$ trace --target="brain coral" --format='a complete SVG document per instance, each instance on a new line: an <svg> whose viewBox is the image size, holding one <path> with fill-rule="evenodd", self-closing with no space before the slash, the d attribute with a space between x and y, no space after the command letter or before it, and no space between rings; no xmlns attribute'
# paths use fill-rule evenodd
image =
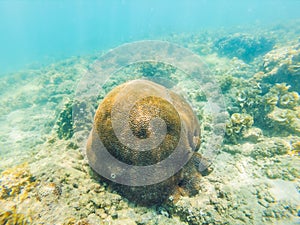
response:
<svg viewBox="0 0 300 225"><path fill-rule="evenodd" d="M196 171L188 162L191 157L194 158L189 162L197 162L199 167L199 160L194 159L201 157L195 152L200 147L200 129L198 121L192 109L184 99L172 91L167 89L162 86L150 81L144 80L134 80L123 84L115 88L106 96L98 107L94 120L94 124L87 145L87 155L90 166L107 181L118 191L129 199L140 204L147 205L159 203L164 201L184 179L184 174L191 176L192 171ZM128 167L118 168L119 162ZM136 175L143 170L145 171L142 176ZM167 166L163 166L163 162L168 162ZM130 173L132 167L137 168ZM159 179L160 176L165 179ZM106 154L108 152L110 156Z"/></svg>

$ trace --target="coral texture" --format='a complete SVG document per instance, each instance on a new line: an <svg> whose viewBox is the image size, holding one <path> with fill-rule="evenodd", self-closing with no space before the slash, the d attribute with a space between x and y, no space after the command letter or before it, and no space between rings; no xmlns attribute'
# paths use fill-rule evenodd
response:
<svg viewBox="0 0 300 225"><path fill-rule="evenodd" d="M102 165L104 159L99 157L99 152L106 150L118 160L130 165L139 166L147 166L155 164L165 159L170 156L177 146L181 155L188 158L194 155L200 144L200 130L197 119L188 103L180 96L158 84L144 80L134 80L121 85L112 90L101 103L98 108L95 117L93 130L88 142L87 149L87 154L91 167L96 170ZM152 204L159 203L165 200L176 187L183 178L182 169L179 172L175 171L174 175L159 183L143 186L135 186L115 185L113 186L129 199L142 204ZM133 105L129 107L128 111L124 110L122 104L131 101L132 97L136 99ZM119 118L124 118L121 116L128 113L128 117L124 117L125 119L118 119L117 125L114 125L114 115ZM98 138L101 140L104 145L98 146L92 143ZM129 145L124 144L120 139L133 140ZM143 151L143 141L151 150ZM164 136L163 140L157 145L157 137ZM171 172L161 169L160 173L166 173ZM119 138L117 135L118 130L121 130ZM160 125L161 120L164 120L164 125ZM121 136L127 132L129 136ZM180 162L174 160L175 164ZM156 125L160 129L155 129ZM124 128L128 125L128 129Z"/></svg>
<svg viewBox="0 0 300 225"><path fill-rule="evenodd" d="M264 37L255 37L248 34L242 34L236 33L238 34L229 35L221 38L215 42L215 47L216 47L219 54L223 56L236 57L245 61L246 62L251 62L254 58L271 50L274 44L274 42Z"/></svg>

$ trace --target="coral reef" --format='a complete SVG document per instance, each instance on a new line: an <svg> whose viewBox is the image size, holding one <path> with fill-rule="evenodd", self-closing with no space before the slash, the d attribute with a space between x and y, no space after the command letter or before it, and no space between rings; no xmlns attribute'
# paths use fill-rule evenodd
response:
<svg viewBox="0 0 300 225"><path fill-rule="evenodd" d="M97 171L101 169L103 159L99 156L102 151L106 150L116 158L125 163L131 165L148 166L159 162L167 158L175 149L179 149L181 155L185 157L192 156L199 147L200 143L200 130L197 119L189 105L180 97L176 94L155 83L144 80L134 80L121 85L117 87L109 93L99 106L97 110L94 123L94 127L90 135L87 147L87 154L91 167ZM114 185L121 193L131 200L143 204L149 205L165 201L174 190L181 180L183 175L181 171L162 182L146 186L138 186L134 187L122 185ZM161 118L165 123L165 130L161 127L157 128L153 127L154 118ZM134 104L129 113L123 105L125 101L129 101L130 98L134 100ZM112 110L117 113L121 113L117 118L118 128L113 127L114 120ZM151 151L141 151L142 145L141 140L147 141L147 149L150 146ZM156 137L159 137L161 131L166 133L160 144L156 144ZM122 143L120 140L133 140L133 142L129 147ZM117 137L115 132L120 130L122 135L128 135L127 133L134 135L133 137L129 136L124 136ZM173 171L179 162L174 158L174 168L167 168ZM99 137L104 146L96 144ZM170 96L169 102L160 96ZM161 174L168 174L168 170L162 169ZM127 117L123 119L122 115L128 114L128 121L124 121ZM128 130L124 129L127 125L125 124L128 123ZM122 176L117 173L116 176ZM118 105L120 101L122 105ZM116 174L112 172L108 174ZM184 161L184 158L179 159Z"/></svg>
<svg viewBox="0 0 300 225"><path fill-rule="evenodd" d="M268 178L273 179L278 179L290 181L295 181L295 180L300 178L299 176L300 170L292 165L293 164L289 164L281 165L283 164L272 163L274 164L266 165L263 169L263 171Z"/></svg>
<svg viewBox="0 0 300 225"><path fill-rule="evenodd" d="M242 133L246 131L245 130L249 129L253 124L253 119L250 115L246 114L234 113L233 115L232 113L230 120L226 125L226 135L227 141L234 143L237 143L238 140L242 138Z"/></svg>
<svg viewBox="0 0 300 225"><path fill-rule="evenodd" d="M247 140L247 142L239 143L239 145L226 145L223 150L231 154L236 154L238 153L243 155L244 156L251 157L256 160L261 159L271 158L271 159L277 156L285 155L290 153L291 147L288 141L284 140L282 140L279 138L271 138L261 137L259 141L254 145L250 144Z"/></svg>
<svg viewBox="0 0 300 225"><path fill-rule="evenodd" d="M275 85L270 88L268 93L267 93L262 97L264 105L266 110L264 112L265 117L265 121L268 127L272 128L273 132L278 133L282 133L282 131L293 132L291 133L299 134L300 130L300 124L299 113L297 108L300 102L298 93L294 91L289 91L290 86L285 83L279 83L281 84L276 83Z"/></svg>
<svg viewBox="0 0 300 225"><path fill-rule="evenodd" d="M29 170L28 164L25 163L20 165L10 168L6 170L1 173L0 188L0 202L1 206L0 213L0 224L17 224L15 225L24 224L32 224L32 215L28 212L25 213L20 211L18 208L19 205L26 200L31 197L33 191L37 184L37 183L32 175Z"/></svg>
<svg viewBox="0 0 300 225"><path fill-rule="evenodd" d="M203 55L203 59L217 77L219 84L226 99L228 111L235 122L247 115L253 119L253 125L249 127L229 120L229 130L240 131L235 137L225 134L226 142L212 161L214 170L207 176L199 174L197 166L200 159L195 155L182 170L178 184L162 204L149 207L143 207L128 201L117 187L99 177L91 168L81 153L81 146L74 142L71 132L77 135L81 129L86 134L90 132L92 114L88 109L95 109L108 92L121 83L146 76L150 79L163 78L176 82L186 93L201 121L201 152L211 148L206 142L212 128L210 115L202 114L201 101L207 101L204 94L179 70L159 62L139 62L123 68L112 75L99 92L100 96L94 97L91 103L70 101L77 82L97 57L96 55L65 60L43 68L15 73L0 79L0 122L2 128L0 132L1 165L0 192L0 224L159 224L284 224L297 224L299 220L300 198L299 168L300 136L298 131L300 114L299 95L299 28L299 23L289 26L285 20L283 25L262 32L256 26L252 37L267 35L276 39L276 48L263 56L254 57L250 53L251 63L247 63L236 57L244 51L220 59L214 49L213 42L221 37L230 37L229 32L221 29L195 34L184 33L180 36L173 35L168 39ZM75 121L72 132L69 115L75 112L79 114L80 120ZM30 171L26 164L15 167L11 166L29 160ZM246 33L250 31L239 29L233 32ZM61 140L58 136L58 126L60 134ZM123 192L132 191L125 188ZM294 32L294 36L287 35ZM147 135L147 131L140 134ZM57 116L60 121L56 123Z"/></svg>
<svg viewBox="0 0 300 225"><path fill-rule="evenodd" d="M29 164L25 163L14 167L10 168L6 170L1 173L0 190L0 199L9 199L18 196L19 200L21 201L25 200L28 196L29 193L36 185L35 179L31 174L29 170L28 165Z"/></svg>
<svg viewBox="0 0 300 225"><path fill-rule="evenodd" d="M252 127L247 129L243 132L243 136L242 139L249 142L256 143L262 139L263 137L263 132L260 128L254 127Z"/></svg>
<svg viewBox="0 0 300 225"><path fill-rule="evenodd" d="M250 79L248 82L236 84L239 88L235 87L231 88L226 94L227 95L231 106L228 109L231 114L238 113L245 113L251 115L253 118L254 126L264 130L264 133L269 135L276 134L288 135L290 131L298 135L299 131L299 112L298 108L300 103L298 92L289 90L291 86L284 83L277 83L273 84L267 83L262 84L254 79ZM232 125L228 124L229 129ZM230 135L231 130L229 130Z"/></svg>
<svg viewBox="0 0 300 225"><path fill-rule="evenodd" d="M280 155L284 155L286 154L290 151L290 147L289 143L285 141L278 138L273 138L271 139L265 139L259 143L251 149L250 156L256 159L265 158L267 157L270 158Z"/></svg>
<svg viewBox="0 0 300 225"><path fill-rule="evenodd" d="M252 109L257 107L260 105L261 101L260 97L261 93L261 90L254 85L255 86L250 87L240 88L236 88L235 98L239 107L243 110L250 113L250 111L252 111ZM253 114L256 111L252 112Z"/></svg>
<svg viewBox="0 0 300 225"><path fill-rule="evenodd" d="M258 73L255 78L258 80L262 80L262 82L271 83L286 83L291 85L291 90L299 92L300 88L300 82L298 82L300 74L300 44L289 46L285 46L271 51L264 56L263 63L260 70L264 73Z"/></svg>
<svg viewBox="0 0 300 225"><path fill-rule="evenodd" d="M170 75L174 74L176 72L176 68L170 65L166 65L165 63L157 62L142 62L138 69L138 73L139 72L143 75L141 76L152 78L158 77L162 77L171 79Z"/></svg>
<svg viewBox="0 0 300 225"><path fill-rule="evenodd" d="M85 72L88 63L88 58L81 58L76 57L56 62L42 68L28 69L4 76L0 78L0 88L2 92L0 99L1 112L0 121L2 129L0 131L0 147L2 160L1 169L11 167L22 163L30 158L28 153L36 151L40 145L47 140L47 136L54 131L53 127L55 124L60 111L61 110L62 100L67 98L71 99L76 83Z"/></svg>
<svg viewBox="0 0 300 225"><path fill-rule="evenodd" d="M62 193L61 186L53 182L43 182L45 183L40 183L37 189L37 193L36 196L39 201L43 201L50 202L51 200L59 198Z"/></svg>
<svg viewBox="0 0 300 225"><path fill-rule="evenodd" d="M239 81L240 80L236 78L231 75L222 75L224 76L219 76L218 78L218 82L222 91L222 93L226 93L232 88L236 86L238 86Z"/></svg>
<svg viewBox="0 0 300 225"><path fill-rule="evenodd" d="M234 57L238 57L246 62L250 62L256 57L269 51L273 48L274 44L274 41L266 38L264 37L257 37L247 34L241 34L237 33L235 34L226 36L219 39L214 43L215 48L216 48L218 53L222 56Z"/></svg>
<svg viewBox="0 0 300 225"><path fill-rule="evenodd" d="M290 152L288 153L293 156L294 155L300 156L300 141L295 141L297 142L292 143L292 148Z"/></svg>
<svg viewBox="0 0 300 225"><path fill-rule="evenodd" d="M271 112L267 115L270 120L271 120L272 124L269 126L275 129L274 132L278 133L282 133L281 131L283 127L285 131L289 133L300 134L300 118L298 118L296 112L292 110L286 109L282 109L278 107L275 107L272 112Z"/></svg>
<svg viewBox="0 0 300 225"><path fill-rule="evenodd" d="M289 109L293 110L296 106L298 106L300 102L299 99L299 95L297 92L293 91L289 91L289 90L291 86L286 84L287 83L276 83L275 85L271 86L268 93L264 95L264 100L265 104L267 104L271 106L277 106L284 109Z"/></svg>
<svg viewBox="0 0 300 225"><path fill-rule="evenodd" d="M201 186L201 191L204 195L196 201L189 199L182 199L172 206L169 207L170 212L180 216L181 220L189 224L195 225L202 224L260 224L262 220L266 224L270 224L278 222L279 219L290 219L292 215L297 215L297 204L292 204L288 206L286 202L277 201L275 197L268 191L271 185L264 184L239 186L238 190L231 189L229 185L224 184L224 181L220 182L212 180L204 180L205 183ZM210 197L206 197L208 193L210 193ZM214 191L210 192L212 187ZM240 198L237 196L244 196Z"/></svg>
<svg viewBox="0 0 300 225"><path fill-rule="evenodd" d="M73 135L74 134L73 123L72 113L73 103L72 101L68 101L64 106L62 110L59 115L58 119L56 123L57 127L56 131L59 138L62 139L70 139Z"/></svg>
<svg viewBox="0 0 300 225"><path fill-rule="evenodd" d="M32 224L32 220L30 216L27 216L21 213L17 212L17 208L15 205L10 208L11 209L6 210L0 209L0 224L11 225L28 225Z"/></svg>

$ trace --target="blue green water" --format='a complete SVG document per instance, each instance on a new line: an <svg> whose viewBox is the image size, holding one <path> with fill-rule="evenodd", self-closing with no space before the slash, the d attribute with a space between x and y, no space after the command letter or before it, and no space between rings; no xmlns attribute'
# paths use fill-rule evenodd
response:
<svg viewBox="0 0 300 225"><path fill-rule="evenodd" d="M107 0L73 1L69 0L58 1L0 0L0 74L35 65L45 64L67 57L88 54L115 47L122 43L144 39L151 39L172 33L198 31L205 28L220 28L241 25L266 25L276 22L284 23L289 20L299 18L300 1L294 0L257 0L253 1L223 0L188 0L176 1L166 0L162 1L158 0Z"/></svg>

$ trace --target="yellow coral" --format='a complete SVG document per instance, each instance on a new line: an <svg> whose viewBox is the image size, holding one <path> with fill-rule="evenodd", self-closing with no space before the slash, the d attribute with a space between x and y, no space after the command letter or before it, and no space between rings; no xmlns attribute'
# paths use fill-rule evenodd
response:
<svg viewBox="0 0 300 225"><path fill-rule="evenodd" d="M241 113L234 113L233 115L232 113L229 123L226 124L226 135L229 141L234 143L243 136L241 136L241 135L244 130L250 128L253 124L254 122L253 117L248 114L244 113L240 114Z"/></svg>
<svg viewBox="0 0 300 225"><path fill-rule="evenodd" d="M28 165L29 164L26 163L10 168L6 170L1 173L0 194L0 199L5 199L18 197L20 201L24 200L28 197L28 193L35 187L36 183L34 179L29 170Z"/></svg>
<svg viewBox="0 0 300 225"><path fill-rule="evenodd" d="M17 212L16 204L10 208L11 209L5 210L0 209L0 224L15 225L27 225L32 224L32 220L30 216L25 216L24 214L20 213Z"/></svg>
<svg viewBox="0 0 300 225"><path fill-rule="evenodd" d="M285 83L276 83L269 91L264 97L265 103L273 108L273 106L277 105L278 106L282 108L286 108L293 109L298 105L299 105L299 94L296 92L295 91L289 92L290 85L288 85Z"/></svg>
<svg viewBox="0 0 300 225"><path fill-rule="evenodd" d="M297 135L300 134L300 126L299 111L297 111L289 109L283 109L275 106L273 110L266 116L271 120L269 120L273 125L274 129L277 129L277 131L284 131L288 132L288 131L292 132Z"/></svg>
<svg viewBox="0 0 300 225"><path fill-rule="evenodd" d="M296 113L296 117L300 119L300 106L297 106L294 108Z"/></svg>
<svg viewBox="0 0 300 225"><path fill-rule="evenodd" d="M235 114L232 114L231 119L232 124L241 124L242 122L242 118L241 114L237 113L233 113Z"/></svg>
<svg viewBox="0 0 300 225"><path fill-rule="evenodd" d="M296 156L300 156L300 141L298 141L292 144L292 148L290 152L289 151L289 155L293 156L298 155Z"/></svg>
<svg viewBox="0 0 300 225"><path fill-rule="evenodd" d="M6 170L1 173L0 192L0 204L7 207L0 207L0 224L25 225L32 223L31 216L26 214L21 213L17 211L17 205L21 202L28 198L29 194L33 189L37 185L33 177L28 168L28 162L20 165L10 168ZM11 206L9 206L8 202L12 202L15 203Z"/></svg>
<svg viewBox="0 0 300 225"><path fill-rule="evenodd" d="M276 106L272 112L268 114L268 118L277 122L281 124L290 124L293 119L293 111L286 109L282 109L277 107Z"/></svg>
<svg viewBox="0 0 300 225"><path fill-rule="evenodd" d="M286 84L287 83L276 83L275 86L277 90L281 93L286 93L289 89L291 86Z"/></svg>
<svg viewBox="0 0 300 225"><path fill-rule="evenodd" d="M252 126L254 121L253 122L253 118L250 115L246 114L234 113L231 117L231 121L233 125L238 125L238 124L244 127L244 126L246 127L250 127Z"/></svg>
<svg viewBox="0 0 300 225"><path fill-rule="evenodd" d="M297 92L289 92L285 94L280 97L280 106L284 107L285 108L293 108L298 104L299 96Z"/></svg>
<svg viewBox="0 0 300 225"><path fill-rule="evenodd" d="M266 103L269 105L277 105L279 98L277 95L269 95L267 96L266 97Z"/></svg>

